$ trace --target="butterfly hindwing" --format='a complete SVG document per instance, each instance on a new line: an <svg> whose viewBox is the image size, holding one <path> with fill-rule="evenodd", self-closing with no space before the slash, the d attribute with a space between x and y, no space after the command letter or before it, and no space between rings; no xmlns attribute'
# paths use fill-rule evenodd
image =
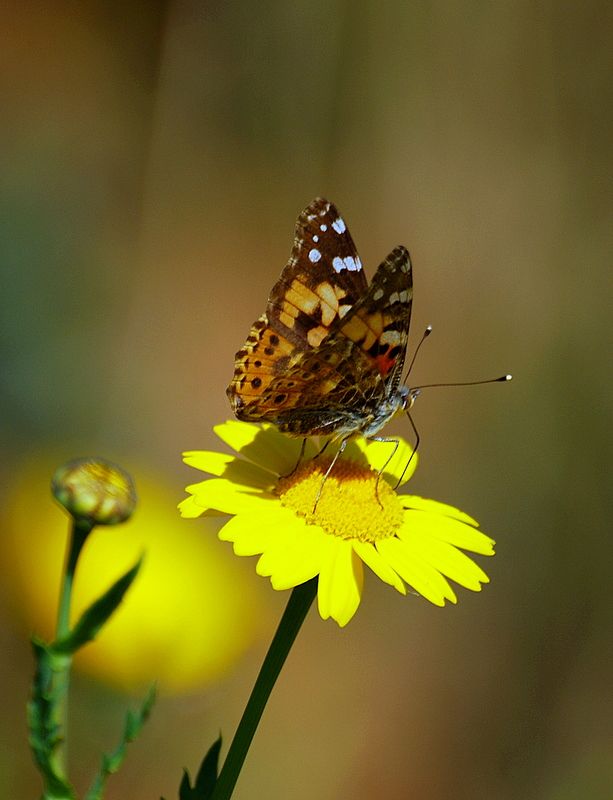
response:
<svg viewBox="0 0 613 800"><path fill-rule="evenodd" d="M367 292L342 319L337 320L329 335L315 351L300 354L288 364L283 374L271 382L263 398L264 403L274 407L277 424L294 421L299 415L312 417L315 409L320 416L349 408L366 409L381 402L395 391L401 377L407 344L412 302L412 271L408 251L403 247L397 247L380 265Z"/></svg>
<svg viewBox="0 0 613 800"><path fill-rule="evenodd" d="M370 359L373 367L378 371L384 381L388 394L397 387L402 373L408 340L413 295L412 270L409 254L405 247L399 246L392 251L378 268L366 294L336 326L331 336L331 343L342 335L355 343Z"/></svg>
<svg viewBox="0 0 613 800"><path fill-rule="evenodd" d="M263 314L254 324L243 347L236 353L234 375L227 391L231 404L236 415L243 419L263 419L261 400L262 395L268 388L271 382L279 373L295 351L295 345L271 327L267 315Z"/></svg>

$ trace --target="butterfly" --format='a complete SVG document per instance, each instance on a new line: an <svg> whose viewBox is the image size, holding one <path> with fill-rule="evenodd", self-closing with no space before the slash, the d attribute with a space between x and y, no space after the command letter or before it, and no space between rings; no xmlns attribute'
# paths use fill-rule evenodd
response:
<svg viewBox="0 0 613 800"><path fill-rule="evenodd" d="M292 436L330 435L345 442L357 433L372 439L392 417L410 407L415 396L401 381L407 346L412 304L412 269L408 249L399 245L380 264L369 286L354 244L344 220L333 203L318 197L305 208L296 221L294 243L290 258L270 294L265 311L254 324L243 347L236 353L234 375L227 392L234 413L239 420L272 423L282 432Z"/></svg>

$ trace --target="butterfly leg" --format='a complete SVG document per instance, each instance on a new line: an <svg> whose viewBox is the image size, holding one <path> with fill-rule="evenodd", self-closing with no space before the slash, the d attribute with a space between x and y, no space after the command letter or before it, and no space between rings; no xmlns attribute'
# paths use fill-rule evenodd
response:
<svg viewBox="0 0 613 800"><path fill-rule="evenodd" d="M306 447L307 437L304 437L302 440L300 452L297 460L294 466L290 472L284 475L280 477L286 478L290 477L296 472L302 461L305 451Z"/></svg>
<svg viewBox="0 0 613 800"><path fill-rule="evenodd" d="M391 453L381 468L378 472L375 487L375 495L378 503L383 511L383 505L379 497L379 484L382 474L385 470L395 455L398 449L400 443L398 439L385 437L369 437L369 441L386 442L395 444Z"/></svg>
<svg viewBox="0 0 613 800"><path fill-rule="evenodd" d="M342 440L339 448L322 478L322 480L318 490L313 508L313 513L315 513L324 485L334 466L339 457L341 456L344 451L349 440L349 437ZM328 441L324 446L324 450L327 446L329 442Z"/></svg>
<svg viewBox="0 0 613 800"><path fill-rule="evenodd" d="M314 460L320 457L326 450L330 443L331 443L332 439L328 439L316 454L313 458L313 460Z"/></svg>
<svg viewBox="0 0 613 800"><path fill-rule="evenodd" d="M394 488L394 489L398 489L410 464L418 449L420 441L420 436L418 431L414 423L410 413L407 411L407 415L412 428L416 437L415 444L410 457L405 466Z"/></svg>

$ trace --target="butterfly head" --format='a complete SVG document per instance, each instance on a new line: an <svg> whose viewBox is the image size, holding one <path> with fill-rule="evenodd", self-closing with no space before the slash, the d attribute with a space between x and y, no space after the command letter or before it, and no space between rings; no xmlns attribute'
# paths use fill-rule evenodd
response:
<svg viewBox="0 0 613 800"><path fill-rule="evenodd" d="M419 396L421 392L419 388L411 389L405 385L402 385L397 388L395 396L396 409L393 416L397 416L403 413L409 412L418 396Z"/></svg>
<svg viewBox="0 0 613 800"><path fill-rule="evenodd" d="M360 416L354 419L354 425L366 438L376 436L385 425L394 418L404 413L408 413L420 391L410 389L402 384L386 399L378 402L364 425L364 418Z"/></svg>

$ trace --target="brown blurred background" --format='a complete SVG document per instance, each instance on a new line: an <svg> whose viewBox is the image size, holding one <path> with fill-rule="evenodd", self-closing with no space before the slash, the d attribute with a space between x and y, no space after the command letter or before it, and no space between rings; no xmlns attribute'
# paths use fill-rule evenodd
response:
<svg viewBox="0 0 613 800"><path fill-rule="evenodd" d="M194 474L179 463L181 450L216 446L211 427L230 415L224 391L238 350L289 253L296 214L318 194L341 207L369 273L397 243L410 247L415 273L413 343L428 322L435 327L414 371L416 381L468 380L514 372L512 384L424 392L413 413L422 437L421 464L411 490L467 509L498 542L498 556L484 565L493 579L480 596L462 591L458 606L441 610L412 598L402 599L371 576L356 619L343 631L311 614L270 701L235 798L312 798L610 800L613 795L613 746L610 462L611 458L612 65L613 9L610 3L442 2L70 2L5 3L0 24L1 162L0 395L3 487L23 457L47 450L100 453L127 465L147 463L173 487L177 503ZM221 680L189 693L162 695L151 722L107 792L110 799L176 797L182 767L192 770L220 727L229 741L286 596L274 596L259 642ZM32 668L26 626L7 601L0 612L0 795L13 798L37 796L40 785L27 748L24 709ZM73 697L73 775L82 790L102 748L113 747L127 697L90 678L76 676ZM261 584L251 562L241 580Z"/></svg>

